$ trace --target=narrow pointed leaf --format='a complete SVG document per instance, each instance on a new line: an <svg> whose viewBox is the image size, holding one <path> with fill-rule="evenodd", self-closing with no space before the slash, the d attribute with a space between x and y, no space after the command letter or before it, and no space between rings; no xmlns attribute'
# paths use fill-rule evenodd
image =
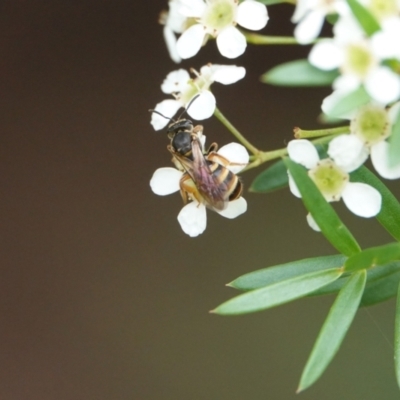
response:
<svg viewBox="0 0 400 400"><path fill-rule="evenodd" d="M253 192L266 193L274 191L288 186L288 179L287 170L285 165L282 160L276 162L270 166L255 178L251 185L249 190Z"/></svg>
<svg viewBox="0 0 400 400"><path fill-rule="evenodd" d="M314 272L273 284L266 287L244 293L224 303L211 312L223 315L233 315L249 313L259 311L270 308L298 299L339 278L342 273L341 269L332 269Z"/></svg>
<svg viewBox="0 0 400 400"><path fill-rule="evenodd" d="M386 283L386 282L397 279L391 276L400 272L400 261L396 261L390 263L372 268L367 271L367 277L366 286L363 297L362 302L364 306L364 296L365 298L365 305L369 305L378 302L386 300L394 295L391 288ZM346 283L349 277L349 274L343 274L339 279L325 286L310 294L310 296L316 296L337 293ZM375 293L381 288L386 292Z"/></svg>
<svg viewBox="0 0 400 400"><path fill-rule="evenodd" d="M348 114L355 109L370 102L370 98L368 94L362 86L354 91L346 95L342 98L329 110L327 110L328 117L340 118L344 115Z"/></svg>
<svg viewBox="0 0 400 400"><path fill-rule="evenodd" d="M376 217L377 219L382 225L396 240L400 241L400 204L396 198L391 192L377 176L364 166L351 173L351 181L361 182L366 183L377 189L381 193L382 199L382 203L381 210Z"/></svg>
<svg viewBox="0 0 400 400"><path fill-rule="evenodd" d="M361 306L370 306L387 300L396 295L398 286L400 281L400 271L398 271L372 282L366 286L361 302Z"/></svg>
<svg viewBox="0 0 400 400"><path fill-rule="evenodd" d="M326 201L313 181L309 177L305 168L286 157L285 162L301 194L303 202L307 210L309 211L324 235L331 244L341 253L347 256L350 256L360 251L360 247L351 233L341 220L330 204Z"/></svg>
<svg viewBox="0 0 400 400"><path fill-rule="evenodd" d="M400 162L400 112L398 112L395 123L394 123L392 127L392 131L391 135L389 139L390 143L389 150L389 165L393 167L399 164Z"/></svg>
<svg viewBox="0 0 400 400"><path fill-rule="evenodd" d="M366 34L369 36L371 36L375 33L381 29L379 24L375 17L357 0L347 0L348 3L352 11L353 15L354 15Z"/></svg>
<svg viewBox="0 0 400 400"><path fill-rule="evenodd" d="M394 349L395 369L398 386L400 387L400 286L399 284L398 290L396 306L395 325Z"/></svg>
<svg viewBox="0 0 400 400"><path fill-rule="evenodd" d="M334 268L338 268L342 267L346 259L346 257L342 255L335 255L331 256L327 256L305 259L279 265L266 268L248 273L236 279L228 285L232 287L241 290L252 290L264 287L285 280L313 272Z"/></svg>
<svg viewBox="0 0 400 400"><path fill-rule="evenodd" d="M351 276L346 284L339 293L332 306L319 334L303 372L300 381L298 392L302 391L312 385L322 374L331 361L338 350L352 322L358 308L365 284L366 276L366 271L358 271Z"/></svg>
<svg viewBox="0 0 400 400"><path fill-rule="evenodd" d="M302 59L284 63L274 67L270 70L261 76L261 82L281 86L301 87L320 86L327 86L331 85L335 78L339 75L337 71L323 71L314 67L306 59Z"/></svg>
<svg viewBox="0 0 400 400"><path fill-rule="evenodd" d="M391 243L386 245L378 246L366 249L348 258L345 263L344 268L345 271L354 271L364 269L368 269L378 265L383 265L395 260L400 260L400 243Z"/></svg>

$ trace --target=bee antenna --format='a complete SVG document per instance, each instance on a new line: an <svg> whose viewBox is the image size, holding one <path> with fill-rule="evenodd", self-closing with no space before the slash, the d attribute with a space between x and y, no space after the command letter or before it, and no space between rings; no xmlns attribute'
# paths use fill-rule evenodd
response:
<svg viewBox="0 0 400 400"><path fill-rule="evenodd" d="M163 114L158 111L154 109L150 109L147 111L154 113L155 113L165 118L170 120L171 121L175 122L176 121L172 118L164 116Z"/></svg>
<svg viewBox="0 0 400 400"><path fill-rule="evenodd" d="M179 117L178 119L179 121L182 117L188 110L193 103L200 95L201 94L198 94L192 98L188 105L183 111Z"/></svg>

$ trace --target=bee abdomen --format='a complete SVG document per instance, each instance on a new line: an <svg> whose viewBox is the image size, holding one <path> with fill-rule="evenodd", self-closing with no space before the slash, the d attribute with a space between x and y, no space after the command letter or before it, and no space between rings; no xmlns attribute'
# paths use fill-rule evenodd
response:
<svg viewBox="0 0 400 400"><path fill-rule="evenodd" d="M243 190L243 185L239 178L232 172L227 168L215 162L209 165L211 171L220 184L226 186L226 195L229 200L230 201L234 200L240 197Z"/></svg>

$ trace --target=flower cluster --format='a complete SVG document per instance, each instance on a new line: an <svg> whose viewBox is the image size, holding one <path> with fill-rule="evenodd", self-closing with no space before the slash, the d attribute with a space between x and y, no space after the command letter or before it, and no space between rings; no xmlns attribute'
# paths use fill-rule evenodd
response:
<svg viewBox="0 0 400 400"><path fill-rule="evenodd" d="M244 53L247 45L246 39L242 32L235 25L239 25L250 30L260 30L266 26L268 19L267 9L264 5L254 0L244 0L239 4L238 0L169 0L169 12L163 14L161 21L164 25L164 36L171 58L176 62L195 56L203 45L211 38L215 38L219 51L223 56L231 59L236 58ZM181 34L178 40L176 34Z"/></svg>
<svg viewBox="0 0 400 400"><path fill-rule="evenodd" d="M201 234L206 228L207 219L206 216L206 206L211 206L197 193L196 197L189 195L189 202L183 207L178 216L178 221L183 231L191 237L195 237ZM176 168L166 167L157 169L152 176L150 183L151 188L155 194L163 196L171 194L183 189L180 184L182 178L185 173L185 169L175 160ZM237 143L231 143L220 148L217 153L230 163L226 166L231 172L235 173L239 172L248 164L249 156L245 148L241 145ZM223 210L214 210L226 218L232 219L237 217L247 210L247 201L242 197L228 202ZM200 133L198 135L204 150L205 136ZM194 187L196 183L189 179Z"/></svg>
<svg viewBox="0 0 400 400"><path fill-rule="evenodd" d="M187 109L187 113L193 118L197 120L203 120L211 117L215 111L216 103L215 97L210 90L210 87L213 82L217 82L226 85L234 83L243 78L246 72L244 67L221 65L213 65L209 64L202 67L199 72L192 70L196 77L191 79L189 73L183 69L173 71L167 75L161 86L161 90L166 94L172 95L175 99L166 99L157 104L155 108L156 113L152 113L151 124L155 130L163 129L168 123L168 119L171 119L181 107L186 108L190 103L190 108ZM164 119L160 114L166 117Z"/></svg>

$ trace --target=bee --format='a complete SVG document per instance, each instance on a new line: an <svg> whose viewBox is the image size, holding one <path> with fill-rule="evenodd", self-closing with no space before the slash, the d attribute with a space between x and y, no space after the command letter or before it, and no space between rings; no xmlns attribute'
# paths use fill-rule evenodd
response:
<svg viewBox="0 0 400 400"><path fill-rule="evenodd" d="M227 207L228 202L239 198L243 190L243 185L237 175L230 171L227 167L234 164L221 155L217 154L218 146L216 143L212 143L208 150L203 153L203 146L200 139L203 131L203 126L199 125L195 126L189 119L181 119L169 125L167 132L171 141L167 148L173 157L173 161L177 168L184 172L180 181L180 191L184 204L188 203L191 200L195 200L216 211L222 211Z"/></svg>

